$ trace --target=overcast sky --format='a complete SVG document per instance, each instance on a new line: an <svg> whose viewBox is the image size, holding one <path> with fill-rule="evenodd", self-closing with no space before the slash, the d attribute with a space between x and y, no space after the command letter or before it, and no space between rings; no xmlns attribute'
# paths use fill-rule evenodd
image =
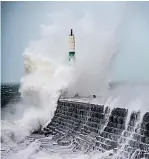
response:
<svg viewBox="0 0 149 159"><path fill-rule="evenodd" d="M30 42L39 38L40 38L40 26L47 23L49 18L49 14L53 12L57 12L70 9L69 10L73 11L77 18L79 19L83 11L95 13L94 16L94 20L95 24L103 17L102 12L106 16L110 26L110 21L112 21L112 14L118 14L121 9L127 2L1 2L1 14L2 40L1 38L2 46L1 58L2 64L2 83L11 82L19 82L21 77L23 74L23 58L22 54ZM114 80L149 81L149 2L131 2L129 10L124 12L124 21L121 25L122 30L118 57L116 59L114 65Z"/></svg>

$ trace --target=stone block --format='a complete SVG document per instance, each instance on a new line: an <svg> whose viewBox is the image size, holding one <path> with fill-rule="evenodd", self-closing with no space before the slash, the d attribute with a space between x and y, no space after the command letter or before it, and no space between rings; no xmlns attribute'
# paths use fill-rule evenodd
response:
<svg viewBox="0 0 149 159"><path fill-rule="evenodd" d="M68 146L71 142L75 145L73 151L81 150L86 152L88 151L95 150L103 152L113 149L116 150L120 145L125 144L124 149L121 153L125 156L130 155L130 157L137 148L143 154L139 154L135 156L147 155L149 152L149 114L148 112L144 115L142 123L139 127L135 125L139 121L140 117L140 112L132 112L130 119L127 126L125 127L126 118L129 110L122 108L115 108L110 112L110 107L106 107L105 110L103 105L99 105L86 103L58 100L58 105L53 118L49 124L43 129L44 135L52 134L54 135L53 140L57 140L59 145L64 146Z"/></svg>

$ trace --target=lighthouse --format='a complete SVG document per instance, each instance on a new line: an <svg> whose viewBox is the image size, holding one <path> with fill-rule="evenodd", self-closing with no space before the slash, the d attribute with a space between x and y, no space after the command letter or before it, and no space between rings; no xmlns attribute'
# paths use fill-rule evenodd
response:
<svg viewBox="0 0 149 159"><path fill-rule="evenodd" d="M69 64L74 64L75 60L75 37L73 33L73 30L71 29L69 37Z"/></svg>

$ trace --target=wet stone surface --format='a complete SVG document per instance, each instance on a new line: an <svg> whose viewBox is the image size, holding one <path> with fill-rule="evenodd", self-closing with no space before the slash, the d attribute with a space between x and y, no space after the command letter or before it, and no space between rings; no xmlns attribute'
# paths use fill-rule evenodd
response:
<svg viewBox="0 0 149 159"><path fill-rule="evenodd" d="M58 101L58 106L53 119L44 129L43 133L46 135L54 135L53 140L57 140L59 145L66 145L73 144L74 146L73 150L75 151L79 149L87 152L94 150L104 152L108 150L115 150L115 154L117 152L120 159L122 155L128 158L133 155L134 158L139 158L144 157L149 158L149 113L144 114L143 121L140 121L140 112L132 112L128 120L128 110L123 108L115 108L110 111L110 108L106 107L105 109L103 105L97 105L84 103L65 101ZM128 124L126 126L126 119Z"/></svg>

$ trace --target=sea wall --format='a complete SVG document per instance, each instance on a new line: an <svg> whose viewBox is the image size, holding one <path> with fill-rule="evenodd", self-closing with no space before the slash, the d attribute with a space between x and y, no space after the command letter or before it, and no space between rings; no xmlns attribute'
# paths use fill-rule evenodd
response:
<svg viewBox="0 0 149 159"><path fill-rule="evenodd" d="M131 112L130 115L127 109L121 108L115 108L111 111L109 107L105 107L102 105L98 105L86 103L68 101L66 100L59 100L58 103L57 109L54 116L52 120L43 130L43 131L46 136L51 134L55 137L52 138L60 145L67 145L71 144L75 145L74 147L74 151L80 150L85 152L94 151L99 151L104 152L108 150L114 150L114 154L117 154L119 157L122 156L122 158L128 158L133 155L133 157L138 159L142 157L149 158L149 112L146 112L143 116L142 122L141 120L141 112Z"/></svg>

